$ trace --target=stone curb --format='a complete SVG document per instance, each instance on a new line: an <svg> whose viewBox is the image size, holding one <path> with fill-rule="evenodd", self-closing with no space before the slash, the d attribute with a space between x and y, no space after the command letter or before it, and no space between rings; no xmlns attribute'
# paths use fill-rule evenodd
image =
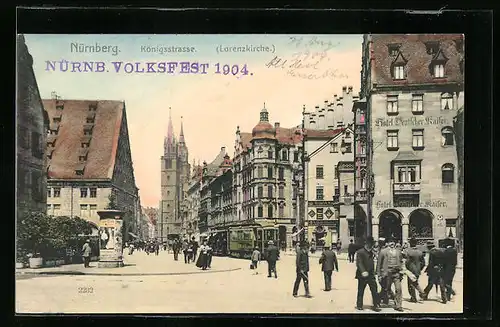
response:
<svg viewBox="0 0 500 327"><path fill-rule="evenodd" d="M72 275L81 276L85 275L94 276L159 276L182 275L190 275L197 274L212 273L229 272L234 271L241 270L241 268L231 268L233 269L217 270L209 270L203 271L187 272L153 273L105 273L93 272L69 271L43 271L37 272L33 271L25 272L16 272L16 275Z"/></svg>

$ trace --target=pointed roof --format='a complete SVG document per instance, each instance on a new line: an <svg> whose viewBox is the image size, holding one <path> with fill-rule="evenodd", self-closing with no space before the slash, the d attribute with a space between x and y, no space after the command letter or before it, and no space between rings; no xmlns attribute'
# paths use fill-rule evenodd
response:
<svg viewBox="0 0 500 327"><path fill-rule="evenodd" d="M393 64L401 64L405 65L408 61L403 55L401 51L399 51L398 55L396 57L393 62Z"/></svg>
<svg viewBox="0 0 500 327"><path fill-rule="evenodd" d="M423 159L417 157L412 151L399 151L397 155L392 161L418 161Z"/></svg>
<svg viewBox="0 0 500 327"><path fill-rule="evenodd" d="M440 50L434 55L433 60L434 61L444 62L448 61L448 59L443 52L442 49L438 49Z"/></svg>
<svg viewBox="0 0 500 327"><path fill-rule="evenodd" d="M171 115L171 109L169 106L169 118L167 134L167 143L171 145L174 139L174 135L173 126Z"/></svg>
<svg viewBox="0 0 500 327"><path fill-rule="evenodd" d="M185 143L183 128L183 118L181 115L181 126L179 138L179 142L183 144Z"/></svg>

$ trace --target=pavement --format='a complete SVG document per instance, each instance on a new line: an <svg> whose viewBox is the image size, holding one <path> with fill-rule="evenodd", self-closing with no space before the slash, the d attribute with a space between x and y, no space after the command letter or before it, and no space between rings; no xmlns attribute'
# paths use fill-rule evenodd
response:
<svg viewBox="0 0 500 327"><path fill-rule="evenodd" d="M360 312L355 310L357 282L354 278L355 265L344 260L339 261L339 272L333 274L333 291L323 292L323 276L317 258L311 256L309 277L312 298L305 298L303 284L299 289L299 298L292 297L293 283L295 279L295 261L293 256L285 254L277 264L278 279L267 277L267 263L263 262L259 265L257 276L249 268L250 260L221 257L213 257L212 271L191 274L151 275L98 275L16 274L16 313L118 313L152 313L156 314L193 313L321 313L325 314L348 313L373 313L369 309L371 302L369 291L365 291L365 310ZM429 295L429 301L410 303L405 280L403 286L403 307L406 312L400 313L390 308L383 308L380 314L433 313L463 313L463 270L457 270L454 282L454 288L457 294L450 303L442 304L438 301L439 296L433 289ZM138 271L164 273L175 272L200 272L192 263L187 265L182 261L174 261L172 254L161 252L159 256L148 256L142 252L137 252L131 256L125 255L125 262L133 265L112 270L134 269ZM421 276L421 284L426 284L427 276ZM226 269L237 269L230 271L222 271Z"/></svg>
<svg viewBox="0 0 500 327"><path fill-rule="evenodd" d="M179 275L203 273L226 272L241 269L233 266L226 261L220 262L217 266L204 271L192 264L185 264L183 255L181 254L178 261L173 261L173 254L169 254L164 252L157 256L153 254L148 255L143 252L136 252L132 255L124 254L124 266L119 268L97 268L98 262L91 262L89 268L85 268L82 264L72 264L56 267L38 268L34 269L28 268L16 269L16 275L85 275L108 276L137 276L160 275ZM169 265L164 261L169 261Z"/></svg>

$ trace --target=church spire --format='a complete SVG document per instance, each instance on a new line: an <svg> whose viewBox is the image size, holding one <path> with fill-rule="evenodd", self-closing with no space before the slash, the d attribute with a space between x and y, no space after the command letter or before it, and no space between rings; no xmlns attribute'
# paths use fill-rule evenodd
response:
<svg viewBox="0 0 500 327"><path fill-rule="evenodd" d="M170 146L173 142L174 138L173 125L171 115L171 109L169 106L169 118L167 134L167 142Z"/></svg>
<svg viewBox="0 0 500 327"><path fill-rule="evenodd" d="M179 138L180 138L179 141L180 143L185 144L184 134L183 129L183 118L181 115L181 126Z"/></svg>

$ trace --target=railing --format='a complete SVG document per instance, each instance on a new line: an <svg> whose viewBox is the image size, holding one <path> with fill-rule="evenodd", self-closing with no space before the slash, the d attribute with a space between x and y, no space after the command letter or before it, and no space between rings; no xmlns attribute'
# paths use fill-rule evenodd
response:
<svg viewBox="0 0 500 327"><path fill-rule="evenodd" d="M400 192L398 193L405 192L416 192L420 191L420 182L405 182L401 183L394 183L393 188L394 192Z"/></svg>

